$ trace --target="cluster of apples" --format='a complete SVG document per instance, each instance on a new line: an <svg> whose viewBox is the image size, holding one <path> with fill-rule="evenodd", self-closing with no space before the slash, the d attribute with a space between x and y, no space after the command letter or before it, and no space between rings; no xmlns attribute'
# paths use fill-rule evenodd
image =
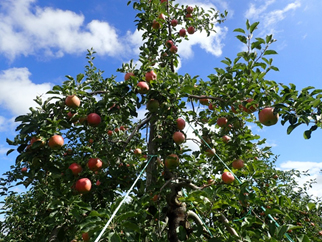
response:
<svg viewBox="0 0 322 242"><path fill-rule="evenodd" d="M152 81L157 80L157 75L153 70L149 70L149 71L145 73L145 81L141 81L137 83L137 89L138 93L143 94L144 94L148 93L149 89L149 83ZM135 76L136 75L132 72L129 72L125 74L124 79L126 81L130 79L130 78Z"/></svg>

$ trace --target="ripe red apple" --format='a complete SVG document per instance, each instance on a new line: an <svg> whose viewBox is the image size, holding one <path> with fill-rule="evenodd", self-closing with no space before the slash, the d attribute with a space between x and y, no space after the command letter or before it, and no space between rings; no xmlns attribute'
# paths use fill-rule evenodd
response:
<svg viewBox="0 0 322 242"><path fill-rule="evenodd" d="M27 167L23 167L22 169L21 167L21 172L27 172Z"/></svg>
<svg viewBox="0 0 322 242"><path fill-rule="evenodd" d="M97 179L96 186L98 186L102 183L98 180Z"/></svg>
<svg viewBox="0 0 322 242"><path fill-rule="evenodd" d="M117 133L120 131L119 128L115 128L114 131Z"/></svg>
<svg viewBox="0 0 322 242"><path fill-rule="evenodd" d="M166 43L167 48L171 48L174 44L172 40L167 40Z"/></svg>
<svg viewBox="0 0 322 242"><path fill-rule="evenodd" d="M145 94L149 91L149 87L147 83L143 81L142 81L137 84L138 90L139 93L141 94Z"/></svg>
<svg viewBox="0 0 322 242"><path fill-rule="evenodd" d="M267 107L263 109L259 112L259 120L263 125L268 126L275 125L277 123L279 116L278 114L274 114L274 108L270 107Z"/></svg>
<svg viewBox="0 0 322 242"><path fill-rule="evenodd" d="M126 73L124 77L125 80L129 80L131 76L135 76L133 72L128 72L130 73Z"/></svg>
<svg viewBox="0 0 322 242"><path fill-rule="evenodd" d="M87 117L87 121L90 126L97 126L101 123L101 119L100 115L99 115L95 113L90 113Z"/></svg>
<svg viewBox="0 0 322 242"><path fill-rule="evenodd" d="M193 11L193 7L191 6L187 6L186 10L188 14L189 13L192 13Z"/></svg>
<svg viewBox="0 0 322 242"><path fill-rule="evenodd" d="M207 98L203 98L205 99L199 99L199 102L203 105L208 105L209 101ZM203 94L202 96L204 96Z"/></svg>
<svg viewBox="0 0 322 242"><path fill-rule="evenodd" d="M183 130L185 127L185 120L181 118L178 118L176 121L177 127L179 130Z"/></svg>
<svg viewBox="0 0 322 242"><path fill-rule="evenodd" d="M153 20L152 24L152 28L156 30L159 29L160 29L161 25L160 24L157 20Z"/></svg>
<svg viewBox="0 0 322 242"><path fill-rule="evenodd" d="M145 78L147 82L150 82L152 80L156 80L157 78L157 77L156 73L152 70L150 71L145 74Z"/></svg>
<svg viewBox="0 0 322 242"><path fill-rule="evenodd" d="M235 178L234 178L233 174L232 174L229 172L224 172L222 175L222 179L224 183L229 184L233 182Z"/></svg>
<svg viewBox="0 0 322 242"><path fill-rule="evenodd" d="M247 108L248 107L242 106L243 111L248 112L246 113L251 113L255 112L258 106L257 104L255 105L253 105ZM249 103L253 101L254 101L254 99L248 98L246 101Z"/></svg>
<svg viewBox="0 0 322 242"><path fill-rule="evenodd" d="M103 163L102 162L99 158L90 158L88 162L88 168L93 171L96 171L102 168Z"/></svg>
<svg viewBox="0 0 322 242"><path fill-rule="evenodd" d="M318 233L321 237L322 235L322 231L319 231Z"/></svg>
<svg viewBox="0 0 322 242"><path fill-rule="evenodd" d="M179 157L175 154L171 154L167 156L165 160L165 166L170 170L176 168L179 164Z"/></svg>
<svg viewBox="0 0 322 242"><path fill-rule="evenodd" d="M227 135L225 135L222 137L222 141L225 143L228 143L231 139L232 138Z"/></svg>
<svg viewBox="0 0 322 242"><path fill-rule="evenodd" d="M186 36L186 31L183 27L179 32L179 36L184 37Z"/></svg>
<svg viewBox="0 0 322 242"><path fill-rule="evenodd" d="M185 135L182 133L178 131L173 134L173 139L176 144L180 144L184 142L185 140Z"/></svg>
<svg viewBox="0 0 322 242"><path fill-rule="evenodd" d="M227 118L223 117L221 117L217 119L217 124L219 127L223 127L227 126L228 121Z"/></svg>
<svg viewBox="0 0 322 242"><path fill-rule="evenodd" d="M82 168L79 164L75 163L72 163L69 167L69 168L72 172L74 175L78 175L82 170Z"/></svg>
<svg viewBox="0 0 322 242"><path fill-rule="evenodd" d="M165 20L165 18L164 14L160 13L162 14L159 14L158 18L164 20Z"/></svg>
<svg viewBox="0 0 322 242"><path fill-rule="evenodd" d="M188 27L187 32L190 34L194 34L195 30L193 26L189 26L191 27Z"/></svg>
<svg viewBox="0 0 322 242"><path fill-rule="evenodd" d="M53 149L58 149L62 147L64 143L64 140L62 136L58 135L55 135L51 137L48 142L49 147Z"/></svg>
<svg viewBox="0 0 322 242"><path fill-rule="evenodd" d="M174 27L177 26L178 22L178 20L174 19L171 21L171 25Z"/></svg>
<svg viewBox="0 0 322 242"><path fill-rule="evenodd" d="M168 1L169 0L160 0L161 4Z"/></svg>
<svg viewBox="0 0 322 242"><path fill-rule="evenodd" d="M73 108L76 108L80 106L80 99L75 95L70 95L66 97L65 102L66 106Z"/></svg>
<svg viewBox="0 0 322 242"><path fill-rule="evenodd" d="M232 167L235 169L242 169L244 166L244 161L240 159L237 159L232 162Z"/></svg>
<svg viewBox="0 0 322 242"><path fill-rule="evenodd" d="M158 201L159 197L158 195L154 195L151 200L155 202Z"/></svg>
<svg viewBox="0 0 322 242"><path fill-rule="evenodd" d="M192 18L192 14L188 13L185 15L186 20L187 19Z"/></svg>
<svg viewBox="0 0 322 242"><path fill-rule="evenodd" d="M90 238L89 239L89 234L88 233L84 233L83 232L82 237L85 242L88 242Z"/></svg>
<svg viewBox="0 0 322 242"><path fill-rule="evenodd" d="M214 147L213 149L207 149L205 152L206 156L209 157L215 156L216 151L215 151Z"/></svg>
<svg viewBox="0 0 322 242"><path fill-rule="evenodd" d="M178 49L177 46L173 45L172 45L170 49L170 52L175 53L177 53Z"/></svg>
<svg viewBox="0 0 322 242"><path fill-rule="evenodd" d="M113 135L113 131L111 130L110 130L107 132L108 136L112 136Z"/></svg>
<svg viewBox="0 0 322 242"><path fill-rule="evenodd" d="M138 156L140 156L142 154L142 150L140 148L136 148L134 151L134 154Z"/></svg>
<svg viewBox="0 0 322 242"><path fill-rule="evenodd" d="M30 139L30 143L31 147L35 142L41 142L41 146L45 145L45 142L42 137L32 137L31 141Z"/></svg>
<svg viewBox="0 0 322 242"><path fill-rule="evenodd" d="M83 194L89 192L91 189L92 184L91 181L87 178L83 178L79 179L76 183L75 188L79 193Z"/></svg>
<svg viewBox="0 0 322 242"><path fill-rule="evenodd" d="M150 99L147 104L147 108L151 113L155 112L159 109L159 105L160 106L158 101L154 99Z"/></svg>
<svg viewBox="0 0 322 242"><path fill-rule="evenodd" d="M211 102L208 106L209 110L214 110L214 107L212 103Z"/></svg>

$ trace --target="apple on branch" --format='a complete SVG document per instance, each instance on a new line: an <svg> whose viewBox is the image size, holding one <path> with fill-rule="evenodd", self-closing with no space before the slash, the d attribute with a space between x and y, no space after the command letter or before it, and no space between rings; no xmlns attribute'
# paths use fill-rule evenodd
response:
<svg viewBox="0 0 322 242"><path fill-rule="evenodd" d="M76 108L80 106L80 99L75 95L70 95L66 97L65 102L66 106L70 107L75 109Z"/></svg>
<svg viewBox="0 0 322 242"><path fill-rule="evenodd" d="M185 135L182 133L178 131L173 134L173 139L176 144L180 144L184 142L185 140Z"/></svg>
<svg viewBox="0 0 322 242"><path fill-rule="evenodd" d="M58 135L55 135L51 137L48 142L48 146L53 149L58 149L62 147L64 143L64 140L62 136Z"/></svg>
<svg viewBox="0 0 322 242"><path fill-rule="evenodd" d="M263 109L259 112L259 120L263 125L268 126L275 125L277 123L279 116L276 112L276 114L274 114L274 108L270 107L267 107Z"/></svg>
<svg viewBox="0 0 322 242"><path fill-rule="evenodd" d="M137 85L138 89L138 93L142 94L146 94L149 90L149 87L147 83L143 81L139 82Z"/></svg>

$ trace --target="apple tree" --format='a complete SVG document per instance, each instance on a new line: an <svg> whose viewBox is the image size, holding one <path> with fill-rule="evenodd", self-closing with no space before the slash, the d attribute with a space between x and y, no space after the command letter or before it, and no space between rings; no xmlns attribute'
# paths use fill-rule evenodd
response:
<svg viewBox="0 0 322 242"><path fill-rule="evenodd" d="M235 29L237 40L245 45L245 51L239 52L236 57L222 60L226 67L216 69L205 81L197 76L179 75L176 70L179 60L178 43L189 40L189 36L203 30L209 34L215 31L215 24L222 24L227 14L213 9L206 10L198 6L186 6L165 0L128 1L138 13L135 20L138 31L142 31L143 44L140 48L140 66L135 66L132 62L124 64L117 70L122 78L113 75L109 77L94 65L95 53L93 49L88 50L86 70L75 77L66 76L66 81L47 92L49 98L36 97L37 108L31 108L29 113L16 117L18 135L12 140L7 139L8 144L15 146L8 154L16 150L18 154L14 165L1 178L1 194L5 199L2 209L4 217L0 227L0 241L234 241L322 241L321 200L314 199L306 192L314 180L300 187L294 178L308 174L294 170L288 171L277 170L274 164L277 158L265 144L265 140L250 130L246 123L254 123L260 127L284 124L288 135L299 125L308 125L303 137L309 139L314 131L322 126L321 117L321 90L310 87L299 90L292 84L287 85L266 79L267 72L279 70L274 65L271 56L277 53L270 47L275 41L272 35L253 39L254 31L261 25L247 21L245 28ZM27 188L27 192L16 194L11 188L21 184ZM196 143L198 148L193 150L186 144L188 140ZM123 200L127 191L131 195ZM106 224L106 231L100 234Z"/></svg>

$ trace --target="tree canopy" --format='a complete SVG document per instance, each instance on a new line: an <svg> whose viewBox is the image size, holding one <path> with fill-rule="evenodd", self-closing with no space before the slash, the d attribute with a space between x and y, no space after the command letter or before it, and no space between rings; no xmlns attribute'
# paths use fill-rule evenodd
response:
<svg viewBox="0 0 322 242"><path fill-rule="evenodd" d="M99 241L322 241L321 200L314 199L306 192L313 182L300 187L295 178L305 174L295 170L287 171L277 170L274 164L277 158L265 144L265 140L251 130L247 124L252 122L260 127L284 124L286 133L290 134L298 125L308 125L303 138L308 139L315 130L322 127L321 116L321 90L310 87L299 90L292 84L287 85L266 79L267 72L279 70L273 64L271 56L278 53L270 47L276 41L272 35L253 38L253 34L260 26L259 22L251 23L247 21L245 26L234 30L238 41L244 44L244 51L237 53L236 57L223 59L226 68L215 68L205 81L197 76L179 75L176 70L179 61L178 44L183 41L189 41L189 36L198 31L213 32L216 24L222 24L228 12L221 13L214 9L206 10L198 6L181 6L174 1L160 0L128 1L137 13L135 21L138 30L143 31L143 43L140 48L139 67L132 62L123 64L117 71L126 75L122 82L115 76L108 76L94 65L95 51L90 48L86 57L88 61L84 71L75 77L66 76L66 81L47 92L50 98L35 97L38 108L31 108L29 113L16 117L18 135L7 143L16 147L8 151L8 155L16 149L19 154L14 165L1 179L1 195L6 197L2 208L5 218L0 223L0 241L96 241L106 223L111 220ZM27 193L14 193L11 188L22 184L28 189ZM199 149L193 150L186 143L189 139L198 145ZM131 193L124 202L125 192ZM188 135L188 130L193 131L194 136ZM145 112L142 118L138 112Z"/></svg>

